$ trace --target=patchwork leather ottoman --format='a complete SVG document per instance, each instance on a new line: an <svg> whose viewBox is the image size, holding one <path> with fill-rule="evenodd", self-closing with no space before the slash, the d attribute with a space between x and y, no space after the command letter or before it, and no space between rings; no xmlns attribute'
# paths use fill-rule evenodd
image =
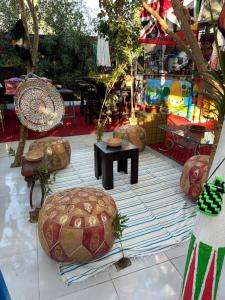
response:
<svg viewBox="0 0 225 300"><path fill-rule="evenodd" d="M188 159L184 166L180 181L180 185L182 189L193 201L197 201L199 197L203 190L204 183L206 182L208 169L209 160L210 156L206 155L196 155Z"/></svg>
<svg viewBox="0 0 225 300"><path fill-rule="evenodd" d="M81 187L58 192L48 197L45 201L39 213L38 230L40 242L46 254L58 262L67 262L84 263L98 258L104 255L110 250L113 245L114 241L113 219L117 212L116 204L111 196L100 189Z"/></svg>
<svg viewBox="0 0 225 300"><path fill-rule="evenodd" d="M114 130L114 137L115 137L127 140L138 147L139 151L143 151L146 145L146 136L145 129L138 125L132 125L126 124L128 125L123 125Z"/></svg>
<svg viewBox="0 0 225 300"><path fill-rule="evenodd" d="M69 142L64 138L60 137L47 137L34 141L29 147L29 151L34 150L38 151L42 151L47 157L48 162L49 172L65 168L70 162L71 150Z"/></svg>

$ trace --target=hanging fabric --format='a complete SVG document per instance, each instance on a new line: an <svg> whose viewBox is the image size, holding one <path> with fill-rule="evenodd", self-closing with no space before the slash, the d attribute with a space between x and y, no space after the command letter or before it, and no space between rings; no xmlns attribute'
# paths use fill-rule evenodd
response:
<svg viewBox="0 0 225 300"><path fill-rule="evenodd" d="M111 67L110 55L109 50L109 43L106 39L99 37L98 36L97 51L97 66L110 67Z"/></svg>
<svg viewBox="0 0 225 300"><path fill-rule="evenodd" d="M140 16L143 28L141 32L139 40L141 43L145 43L163 45L176 45L176 43L171 36L166 33L154 17L148 12L143 8L141 11ZM157 11L160 17L165 20L169 27L183 40L185 39L185 33L180 31L179 30L179 24L177 19L174 13L172 5L170 0L151 0L149 4L155 11ZM183 5L187 8L191 8L194 4L194 0L184 0Z"/></svg>

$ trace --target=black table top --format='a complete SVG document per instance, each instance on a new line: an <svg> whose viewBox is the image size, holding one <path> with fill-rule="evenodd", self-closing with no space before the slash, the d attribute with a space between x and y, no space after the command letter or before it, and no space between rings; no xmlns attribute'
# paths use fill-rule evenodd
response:
<svg viewBox="0 0 225 300"><path fill-rule="evenodd" d="M121 146L117 147L108 147L106 142L103 141L95 143L95 144L102 152L106 154L115 153L124 152L128 152L132 150L138 150L138 147L125 140L122 140L122 142Z"/></svg>

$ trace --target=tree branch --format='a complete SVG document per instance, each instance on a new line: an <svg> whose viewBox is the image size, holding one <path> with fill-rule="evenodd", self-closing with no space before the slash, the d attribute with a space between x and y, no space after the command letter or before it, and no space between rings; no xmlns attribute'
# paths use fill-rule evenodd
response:
<svg viewBox="0 0 225 300"><path fill-rule="evenodd" d="M27 0L28 5L31 12L32 17L33 21L34 39L32 49L32 58L33 66L35 66L37 53L38 52L39 36L39 29L37 16L36 11L36 7L34 5L33 1L29 0Z"/></svg>
<svg viewBox="0 0 225 300"><path fill-rule="evenodd" d="M19 0L19 5L21 16L23 22L23 26L25 31L25 42L26 42L28 47L30 47L30 39L29 35L27 22L27 18L24 2L23 0Z"/></svg>
<svg viewBox="0 0 225 300"><path fill-rule="evenodd" d="M145 2L143 2L143 6L150 14L154 16L161 26L166 32L168 34L175 40L180 48L187 53L188 57L194 61L195 61L191 51L190 50L180 38L169 28L167 24L152 7Z"/></svg>
<svg viewBox="0 0 225 300"><path fill-rule="evenodd" d="M180 22L181 28L185 33L185 38L189 44L191 49L192 49L192 58L196 65L198 72L203 72L207 71L207 67L201 50L197 41L191 29L191 27L188 21L188 16L187 18L186 10L179 0L171 0L172 5L176 16L179 22Z"/></svg>

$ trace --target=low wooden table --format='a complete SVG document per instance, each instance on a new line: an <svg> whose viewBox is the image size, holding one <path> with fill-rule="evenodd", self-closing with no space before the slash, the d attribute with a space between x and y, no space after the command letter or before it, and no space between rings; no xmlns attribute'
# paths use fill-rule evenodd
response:
<svg viewBox="0 0 225 300"><path fill-rule="evenodd" d="M98 180L102 174L102 183L104 188L108 190L109 189L113 189L113 161L118 161L118 172L124 171L123 172L127 173L127 159L130 158L131 160L131 176L130 183L133 184L138 183L138 171L139 151L137 147L127 141L122 142L121 146L116 148L108 147L106 143L102 141L103 142L98 142L94 144L95 168L95 175Z"/></svg>

